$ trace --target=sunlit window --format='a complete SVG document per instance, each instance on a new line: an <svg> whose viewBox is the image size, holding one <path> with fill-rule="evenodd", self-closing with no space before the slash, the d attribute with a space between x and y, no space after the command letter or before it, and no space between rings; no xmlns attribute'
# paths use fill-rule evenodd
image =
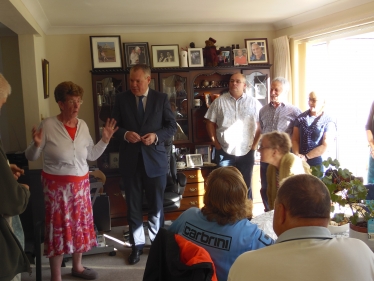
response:
<svg viewBox="0 0 374 281"><path fill-rule="evenodd" d="M338 126L337 146L335 151L329 151L333 157L335 152L342 166L351 170L355 175L363 177L366 183L367 175L367 170L369 155L368 144L366 139L365 126L369 112L370 106L374 99L374 91L373 87L374 77L374 33L314 44L310 43L307 49L306 83L308 90L306 96L311 90L324 91L328 99L327 109L325 110L337 118Z"/></svg>

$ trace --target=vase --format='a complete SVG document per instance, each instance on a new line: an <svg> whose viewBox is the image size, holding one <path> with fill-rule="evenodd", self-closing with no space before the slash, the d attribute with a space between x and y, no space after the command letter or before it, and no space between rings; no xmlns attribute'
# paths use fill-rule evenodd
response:
<svg viewBox="0 0 374 281"><path fill-rule="evenodd" d="M180 53L180 59L181 67L188 67L187 55L187 51L182 50Z"/></svg>

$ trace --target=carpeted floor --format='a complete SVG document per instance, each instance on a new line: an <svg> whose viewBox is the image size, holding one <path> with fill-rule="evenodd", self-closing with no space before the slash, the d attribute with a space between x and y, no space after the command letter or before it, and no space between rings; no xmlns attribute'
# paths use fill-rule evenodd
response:
<svg viewBox="0 0 374 281"><path fill-rule="evenodd" d="M124 227L113 227L111 231L105 233L106 236L105 241L107 245L114 246L116 254L115 256L109 256L109 253L103 253L83 256L83 265L87 267L95 269L98 272L99 276L98 280L115 280L138 281L142 280L150 246L149 239L147 239L146 246L140 260L140 262L135 265L129 265L127 259L131 252L131 248L129 248L125 245L123 245L123 231L128 228ZM84 280L73 276L71 276L72 263L70 258L66 263L66 267L62 267L62 280ZM49 281L50 279L50 273L49 262L47 258L43 257L42 260L42 280ZM32 281L36 280L35 265L32 265L32 273L30 277L27 273L22 273L22 281ZM109 238L111 237L120 240L120 243Z"/></svg>

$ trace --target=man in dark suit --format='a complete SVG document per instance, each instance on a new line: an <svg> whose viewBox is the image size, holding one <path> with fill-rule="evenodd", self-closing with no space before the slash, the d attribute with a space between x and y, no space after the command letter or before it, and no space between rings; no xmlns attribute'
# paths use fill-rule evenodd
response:
<svg viewBox="0 0 374 281"><path fill-rule="evenodd" d="M116 120L119 128L114 137L121 139L119 154L119 167L124 185L127 207L127 215L130 231L130 241L132 245L132 252L128 258L130 265L139 262L145 242L142 214L143 189L149 206L148 221L148 229L150 240L153 241L160 227L163 223L163 197L166 184L166 176L168 169L168 161L164 143L176 133L176 122L167 95L153 90L148 87L151 79L151 71L148 65L138 64L130 69L130 90L123 93L117 94L112 115Z"/></svg>

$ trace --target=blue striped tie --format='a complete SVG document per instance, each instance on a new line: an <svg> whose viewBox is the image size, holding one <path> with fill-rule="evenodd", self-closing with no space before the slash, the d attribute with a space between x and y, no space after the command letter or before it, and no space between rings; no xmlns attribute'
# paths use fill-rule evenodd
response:
<svg viewBox="0 0 374 281"><path fill-rule="evenodd" d="M140 124L142 124L144 115L144 108L142 100L145 97L143 96L139 96L138 108L137 113L138 120Z"/></svg>

